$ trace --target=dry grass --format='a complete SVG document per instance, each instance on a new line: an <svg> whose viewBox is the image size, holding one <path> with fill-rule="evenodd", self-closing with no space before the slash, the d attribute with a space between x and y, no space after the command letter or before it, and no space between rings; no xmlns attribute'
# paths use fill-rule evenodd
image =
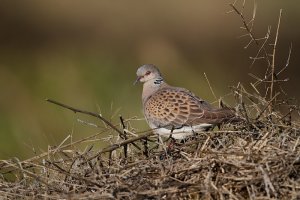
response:
<svg viewBox="0 0 300 200"><path fill-rule="evenodd" d="M9 199L144 199L300 199L300 126L295 115L299 115L299 106L286 97L282 99L282 82L278 78L281 72L285 70L289 63L276 73L275 64L276 46L280 24L278 23L277 31L272 50L272 59L269 61L266 45L269 39L269 33L262 39L257 39L252 31L255 13L249 23L242 12L235 3L230 5L234 12L241 17L246 34L250 39L248 46L253 43L258 46L258 52L253 61L265 58L267 67L264 78L252 75L257 81L250 84L254 92L249 92L240 84L232 88L232 94L236 97L238 113L245 119L243 123L235 125L225 125L220 129L207 132L201 132L183 142L176 142L166 141L162 144L157 142L156 136L152 135L151 130L135 135L135 131L130 125L130 121L121 119L119 125L114 125L98 114L81 110L50 100L50 102L71 110L96 117L107 125L101 132L71 143L68 137L56 147L49 148L47 152L24 161L20 161L16 158L0 161L0 196ZM94 151L93 144L100 140L104 140L111 144L105 148ZM87 146L85 150L80 150L77 146L83 144ZM261 85L265 85L263 94L257 87ZM110 135L103 137L104 132Z"/></svg>
<svg viewBox="0 0 300 200"><path fill-rule="evenodd" d="M21 162L16 159L2 161L2 174L14 174L15 181L9 181L4 178L1 179L0 195L12 199L17 199L21 197L25 199L37 198L58 199L103 199L182 199L186 198L199 199L288 199L296 199L300 197L300 130L297 124L288 125L273 123L268 119L264 118L258 122L249 124L241 124L235 127L224 127L220 130L200 133L184 143L176 143L166 151L161 148L157 148L156 142L149 139L147 144L143 141L136 140L135 144L139 149L129 143L126 152L127 157L124 156L124 145L118 145L121 147L107 154L100 154L88 148L84 151L76 151L74 145L67 147L59 147L49 151L44 157Z"/></svg>

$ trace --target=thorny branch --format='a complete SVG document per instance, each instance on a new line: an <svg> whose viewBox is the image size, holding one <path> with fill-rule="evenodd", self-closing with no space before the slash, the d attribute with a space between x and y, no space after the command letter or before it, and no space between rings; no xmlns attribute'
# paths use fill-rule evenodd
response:
<svg viewBox="0 0 300 200"><path fill-rule="evenodd" d="M107 152L111 152L123 146L124 146L126 154L127 154L127 150L126 149L128 144L132 143L135 146L139 149L140 149L134 142L139 140L144 139L148 137L153 134L152 131L149 131L137 137L128 139L127 138L126 134L117 128L111 123L103 117L98 114L88 111L81 110L67 105L50 99L46 99L46 101L47 101L54 104L68 109L76 113L80 113L92 116L98 118L108 125L110 127L117 132L127 140L125 140L119 143L114 144L106 148L105 148L98 152L99 153L89 159L90 160L91 160L97 157L103 153ZM124 122L122 117L120 117L123 128L125 128Z"/></svg>
<svg viewBox="0 0 300 200"><path fill-rule="evenodd" d="M275 75L276 77L275 70L275 61L276 51L278 39L280 25L282 13L282 9L280 9L280 12L278 22L276 34L275 41L273 45L272 61L271 68L271 78L270 95L270 99L274 98L273 97L274 83L274 78L276 78ZM270 104L270 111L272 108L272 104Z"/></svg>
<svg viewBox="0 0 300 200"><path fill-rule="evenodd" d="M106 119L104 118L99 114L88 111L81 110L64 104L51 99L46 99L46 101L54 104L68 109L74 112L75 113L80 113L92 116L100 119L101 120L110 127L121 135L125 134L124 133L113 125L113 124Z"/></svg>
<svg viewBox="0 0 300 200"><path fill-rule="evenodd" d="M253 60L250 67L255 63L255 61L264 58L267 62L267 66L264 78L260 78L252 74L249 75L256 79L255 83L250 85L255 89L255 91L259 93L256 87L258 85L261 83L266 83L266 89L265 98L268 99L270 103L268 108L270 110L274 109L274 105L276 104L276 99L274 99L274 93L277 97L277 93L275 90L275 83L279 87L280 91L284 94L286 94L281 86L281 83L288 81L288 78L281 80L278 79L278 75L286 69L289 64L290 57L291 51L291 46L289 51L289 55L287 59L286 64L277 74L275 71L275 66L276 66L275 62L276 52L278 41L279 31L282 14L282 9L280 9L276 32L275 36L274 43L269 45L273 47L272 49L272 53L268 53L266 46L268 41L270 37L270 31L271 29L269 25L267 33L264 38L256 38L252 30L255 17L256 9L256 3L254 6L252 19L248 23L245 17L243 11L245 4L245 0L240 10L236 7L237 0L229 6L233 9L231 12L235 12L240 18L243 24L242 28L248 33L242 36L250 36L250 42L244 48L248 48L253 41L259 48L255 56L256 57L249 57ZM269 57L273 58L270 62ZM261 53L263 54L261 57Z"/></svg>
<svg viewBox="0 0 300 200"><path fill-rule="evenodd" d="M257 38L256 37L253 32L251 27L249 27L249 23L248 21L247 23L243 13L239 11L235 5L233 4L229 4L232 8L240 17L242 21L244 28L251 39L249 43L248 44L245 48L246 48L253 42L258 46L260 46L259 40L262 40ZM267 62L269 67L271 65L267 51L264 45L266 43L264 42L263 41L263 45L259 48L263 50L264 57L263 57ZM253 16L253 18L249 21L254 21L256 9L254 9ZM268 38L268 33L267 36L264 38L262 38L266 40L264 41L267 41L269 37Z"/></svg>

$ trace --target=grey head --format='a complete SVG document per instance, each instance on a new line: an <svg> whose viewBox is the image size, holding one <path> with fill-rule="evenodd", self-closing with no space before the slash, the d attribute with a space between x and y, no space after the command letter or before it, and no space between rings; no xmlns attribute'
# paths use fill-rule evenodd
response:
<svg viewBox="0 0 300 200"><path fill-rule="evenodd" d="M159 70L155 65L151 64L146 64L139 67L136 73L137 74L137 78L134 84L136 84L138 82L145 83L149 81L155 81L159 82L163 81L163 79Z"/></svg>

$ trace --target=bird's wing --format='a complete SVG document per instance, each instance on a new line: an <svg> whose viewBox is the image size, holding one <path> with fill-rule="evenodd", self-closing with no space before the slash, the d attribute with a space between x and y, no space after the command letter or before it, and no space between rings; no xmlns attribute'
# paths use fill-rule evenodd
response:
<svg viewBox="0 0 300 200"><path fill-rule="evenodd" d="M198 125L204 123L213 124L217 124L221 123L226 119L233 117L234 113L229 109L215 109L208 103L196 96L188 90L181 88L169 87L171 88L163 88L159 90L147 99L144 106L144 113L146 118L148 122L156 127L165 127L169 129L175 128L179 128L183 126L191 126Z"/></svg>

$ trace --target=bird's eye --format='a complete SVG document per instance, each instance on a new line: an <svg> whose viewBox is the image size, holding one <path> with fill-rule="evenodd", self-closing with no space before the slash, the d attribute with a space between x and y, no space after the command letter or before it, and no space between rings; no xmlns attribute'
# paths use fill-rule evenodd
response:
<svg viewBox="0 0 300 200"><path fill-rule="evenodd" d="M148 75L152 72L149 71L147 71L145 75Z"/></svg>

